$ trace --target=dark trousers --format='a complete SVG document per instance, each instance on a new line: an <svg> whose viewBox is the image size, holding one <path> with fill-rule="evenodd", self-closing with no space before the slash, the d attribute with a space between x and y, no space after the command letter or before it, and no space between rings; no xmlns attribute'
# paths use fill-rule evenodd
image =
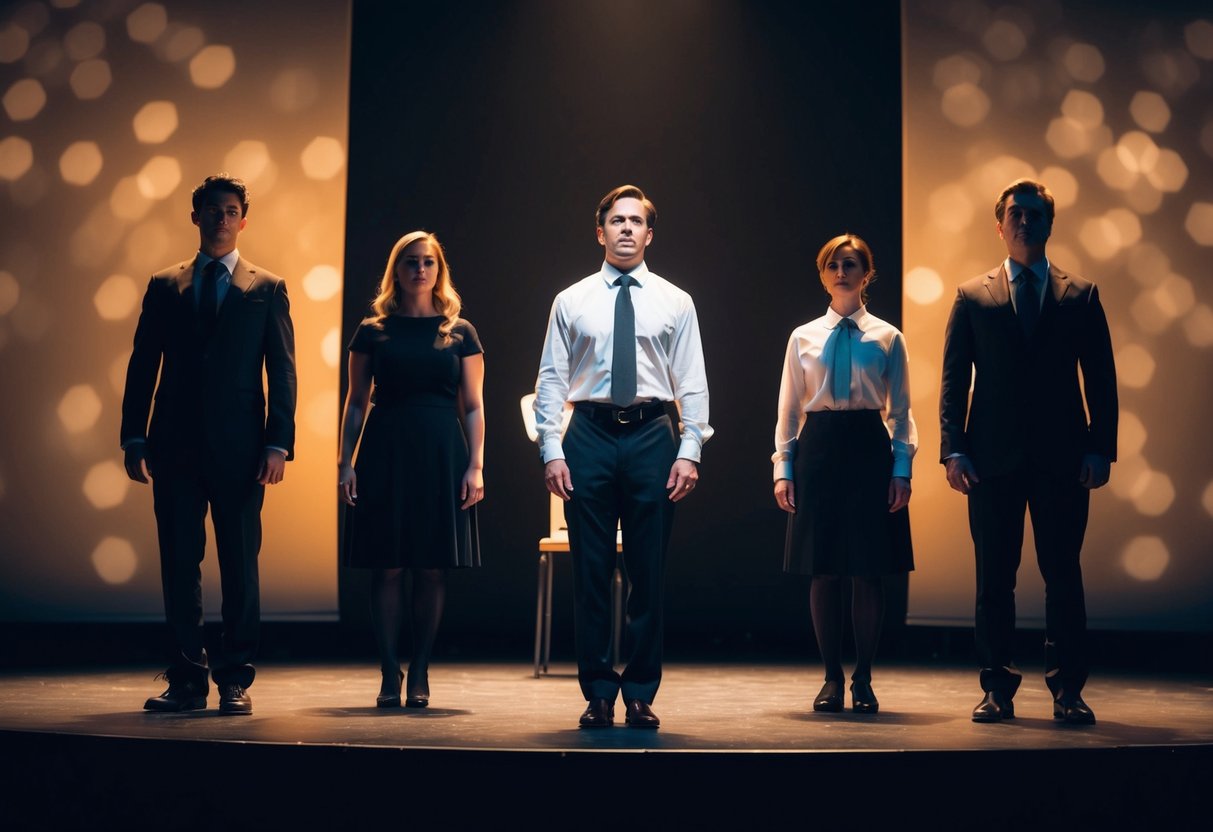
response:
<svg viewBox="0 0 1213 832"><path fill-rule="evenodd" d="M192 678L205 684L207 671L203 640L203 611L201 587L201 565L204 555L206 534L204 522L209 505L216 542L222 590L223 654L213 673L215 684L235 683L248 688L256 675L252 662L258 646L260 621L258 555L261 543L261 510L265 488L254 480L238 481L214 476L204 465L157 470L153 483L154 506L157 523L166 619L176 650L169 676Z"/></svg>
<svg viewBox="0 0 1213 832"><path fill-rule="evenodd" d="M976 553L976 646L982 666L982 688L1014 692L1019 673L1013 667L1013 641L1015 622L1014 592L1024 533L1025 508L1030 511L1039 568L1046 587L1046 681L1056 696L1063 688L1067 694L1077 695L1087 679L1085 603L1080 562L1080 554L1088 518L1089 492L1077 482L1077 471L1072 478L1025 467L1009 475L983 477L969 495L969 520Z"/></svg>
<svg viewBox="0 0 1213 832"><path fill-rule="evenodd" d="M665 486L677 453L677 440L668 415L637 425L609 425L576 410L562 443L573 484L572 498L565 506L571 545L575 602L575 620L579 681L584 698L638 699L651 704L661 681L662 665L664 569L674 510ZM611 586L616 560L616 523L622 528L624 566L630 585L627 602L626 667L621 676L612 665Z"/></svg>

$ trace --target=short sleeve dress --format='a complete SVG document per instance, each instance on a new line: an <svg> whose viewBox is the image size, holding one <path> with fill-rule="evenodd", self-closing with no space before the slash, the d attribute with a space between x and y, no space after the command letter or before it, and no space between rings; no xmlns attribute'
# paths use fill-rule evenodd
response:
<svg viewBox="0 0 1213 832"><path fill-rule="evenodd" d="M474 326L459 318L448 337L438 331L444 318L391 316L380 323L363 321L350 343L349 351L369 354L373 381L372 404L356 459L358 504L347 512L345 564L365 568L447 568L480 566L476 508L460 509L459 492L470 454L456 407L464 357L484 352Z"/></svg>

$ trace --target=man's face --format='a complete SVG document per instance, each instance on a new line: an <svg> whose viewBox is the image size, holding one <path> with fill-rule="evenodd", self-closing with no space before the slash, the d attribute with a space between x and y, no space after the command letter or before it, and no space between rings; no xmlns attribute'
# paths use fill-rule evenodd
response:
<svg viewBox="0 0 1213 832"><path fill-rule="evenodd" d="M1024 265L1031 265L1044 257L1045 247L1051 233L1051 224L1048 219L1044 200L1035 193L1013 193L1006 199L1003 222L995 225L1012 259Z"/></svg>
<svg viewBox="0 0 1213 832"><path fill-rule="evenodd" d="M611 205L607 212L603 225L597 228L597 239L604 248L606 261L622 271L627 271L639 265L644 259L644 253L653 236L653 231L648 225L646 208L638 198L620 198Z"/></svg>
<svg viewBox="0 0 1213 832"><path fill-rule="evenodd" d="M245 227L247 220L242 214L242 207L239 199L235 194L225 191L212 190L207 193L199 210L191 213L191 220L199 228L201 248L211 257L222 257L236 248L238 235Z"/></svg>

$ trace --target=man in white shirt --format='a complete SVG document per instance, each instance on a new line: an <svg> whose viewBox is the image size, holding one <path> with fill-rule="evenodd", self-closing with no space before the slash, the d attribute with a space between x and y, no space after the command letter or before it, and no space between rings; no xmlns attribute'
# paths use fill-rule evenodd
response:
<svg viewBox="0 0 1213 832"><path fill-rule="evenodd" d="M536 384L536 424L548 490L566 502L574 574L578 676L587 707L580 719L581 728L603 728L613 724L615 699L622 693L629 727L658 728L659 720L650 708L661 679L664 569L675 504L695 489L702 445L713 433L708 421L708 391L696 311L689 295L648 270L643 256L653 237L656 209L639 188L626 184L607 193L597 209L597 239L606 252L603 267L558 294L553 305ZM611 583L616 561L616 524L622 527L624 564L629 582L627 629L630 651L622 675L611 663ZM561 414L567 402L574 410L566 435L561 436ZM676 435L679 416L674 403L681 409L681 436Z"/></svg>
<svg viewBox="0 0 1213 832"><path fill-rule="evenodd" d="M1046 587L1046 683L1054 698L1053 717L1068 724L1093 724L1096 718L1080 695L1087 677L1085 603L1080 562L1091 491L1106 485L1116 453L1118 402L1114 361L1107 321L1095 285L1052 264L1044 253L1054 219L1054 199L1044 184L1018 179L1002 191L995 205L996 227L1009 256L995 269L960 285L947 327L941 391L941 457L950 487L968 496L969 520L976 554L976 637L984 698L973 711L974 722L995 722L1014 717L1013 697L1022 678L1012 659L1015 619L1014 590L1023 537L1025 509L1030 509L1038 562Z"/></svg>

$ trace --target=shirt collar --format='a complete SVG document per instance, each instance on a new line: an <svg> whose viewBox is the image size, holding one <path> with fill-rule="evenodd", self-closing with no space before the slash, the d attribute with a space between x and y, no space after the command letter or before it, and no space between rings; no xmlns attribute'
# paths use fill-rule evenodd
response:
<svg viewBox="0 0 1213 832"><path fill-rule="evenodd" d="M865 331L865 325L869 316L866 310L866 305L861 305L858 310L848 317L854 322L857 328L861 331ZM843 316L839 315L832 307L828 307L825 317L827 328L832 329L836 327Z"/></svg>
<svg viewBox="0 0 1213 832"><path fill-rule="evenodd" d="M1004 267L1007 273L1009 281L1013 283L1017 280L1026 267L1020 264L1008 257L1004 263ZM1030 266L1038 282L1043 278L1047 279L1049 273L1050 265L1046 256Z"/></svg>
<svg viewBox="0 0 1213 832"><path fill-rule="evenodd" d="M239 254L238 249L233 249L231 252L218 259L226 268L229 275L234 275L234 271L239 258ZM195 266L195 270L200 273L205 266L214 259L199 250L196 259Z"/></svg>
<svg viewBox="0 0 1213 832"><path fill-rule="evenodd" d="M602 277L607 286L613 286L618 278L625 273L604 260L601 271ZM644 286L649 276L647 265L643 262L627 273L633 278L640 287Z"/></svg>

